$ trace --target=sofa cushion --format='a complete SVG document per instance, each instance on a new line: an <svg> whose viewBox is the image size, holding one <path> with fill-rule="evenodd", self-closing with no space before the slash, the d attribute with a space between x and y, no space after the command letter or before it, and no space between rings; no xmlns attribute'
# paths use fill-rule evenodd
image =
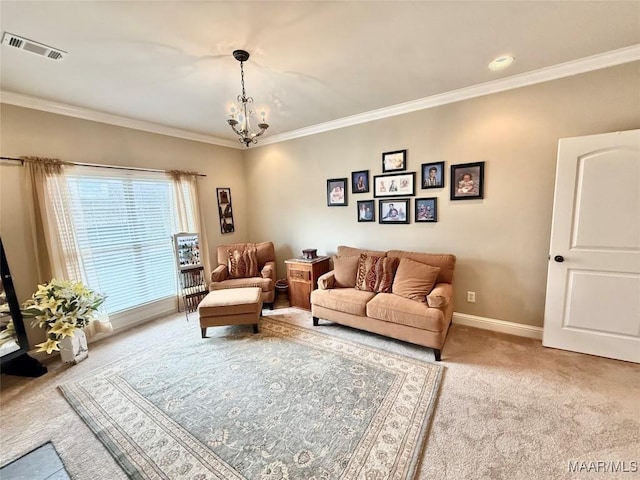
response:
<svg viewBox="0 0 640 480"><path fill-rule="evenodd" d="M228 264L228 272L230 278L248 278L258 276L258 266L257 251L255 247L249 247L241 250L228 250L229 263Z"/></svg>
<svg viewBox="0 0 640 480"><path fill-rule="evenodd" d="M198 312L200 317L211 317L253 313L258 309L261 303L261 292L259 288L243 288L239 289L229 289L211 292L198 304Z"/></svg>
<svg viewBox="0 0 640 480"><path fill-rule="evenodd" d="M355 287L358 270L359 256L349 256L335 255L333 258L335 280L334 281L334 286L338 288L351 288Z"/></svg>
<svg viewBox="0 0 640 480"><path fill-rule="evenodd" d="M366 316L366 305L375 295L375 293L359 290L352 288L337 288L325 290L318 289L311 292L311 303L329 309L359 316Z"/></svg>
<svg viewBox="0 0 640 480"><path fill-rule="evenodd" d="M453 283L454 270L456 261L455 255L449 254L435 254L416 252L411 252L396 250L387 251L387 257L404 258L408 258L415 261L440 268L440 271L436 283Z"/></svg>
<svg viewBox="0 0 640 480"><path fill-rule="evenodd" d="M275 254L275 250L273 242L268 241L254 244L257 252L258 262L259 268L263 266L268 262L276 260Z"/></svg>
<svg viewBox="0 0 640 480"><path fill-rule="evenodd" d="M249 278L244 278L228 279L222 282L212 282L209 286L209 290L211 291L234 288L249 287L259 287L264 292L270 292L274 290L274 281L270 278L253 277Z"/></svg>
<svg viewBox="0 0 640 480"><path fill-rule="evenodd" d="M407 298L392 294L380 293L367 303L366 308L367 316L384 321L436 332L444 331L445 325L445 320L443 312L438 309L429 307L425 304L414 301Z"/></svg>
<svg viewBox="0 0 640 480"><path fill-rule="evenodd" d="M337 255L346 256L354 256L359 257L360 254L364 253L370 255L378 256L383 257L387 256L385 251L365 250L347 246L337 246Z"/></svg>
<svg viewBox="0 0 640 480"><path fill-rule="evenodd" d="M249 248L256 248L258 260L258 268L262 268L266 262L275 261L275 250L272 242L268 241L269 242L251 243L244 243L222 244L217 246L217 263L220 265L228 265L229 260L229 256L228 254L229 250L243 250Z"/></svg>
<svg viewBox="0 0 640 480"><path fill-rule="evenodd" d="M401 258L393 281L391 293L422 303L427 303L426 297L434 287L440 268L428 265L405 258Z"/></svg>
<svg viewBox="0 0 640 480"><path fill-rule="evenodd" d="M255 247L255 243L238 243L234 244L230 244L218 245L217 250L217 259L219 265L228 265L229 261L229 251L239 250L243 250L250 247Z"/></svg>
<svg viewBox="0 0 640 480"><path fill-rule="evenodd" d="M359 258L355 289L379 293L387 293L391 291L393 280L398 263L398 259L393 259L370 255L362 253Z"/></svg>

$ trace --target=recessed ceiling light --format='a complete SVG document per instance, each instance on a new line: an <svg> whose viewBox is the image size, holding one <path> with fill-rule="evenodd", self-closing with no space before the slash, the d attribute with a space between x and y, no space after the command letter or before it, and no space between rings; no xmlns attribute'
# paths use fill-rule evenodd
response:
<svg viewBox="0 0 640 480"><path fill-rule="evenodd" d="M490 70L500 70L506 68L512 64L515 60L513 56L501 56L492 61L488 66Z"/></svg>

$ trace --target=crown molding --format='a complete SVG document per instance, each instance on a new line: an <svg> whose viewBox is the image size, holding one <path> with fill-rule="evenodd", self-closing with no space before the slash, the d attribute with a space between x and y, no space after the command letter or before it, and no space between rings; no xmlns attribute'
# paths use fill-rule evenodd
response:
<svg viewBox="0 0 640 480"><path fill-rule="evenodd" d="M550 81L640 60L640 44L631 46L536 70L436 95L363 113L271 136L263 139L257 147L325 132L395 116L440 106L465 100Z"/></svg>
<svg viewBox="0 0 640 480"><path fill-rule="evenodd" d="M331 121L263 138L254 148L347 127L483 96L541 83L640 60L640 43L631 46L532 71L399 104ZM157 124L128 118L7 91L0 91L0 102L32 109L164 135L237 149L245 149L239 142Z"/></svg>
<svg viewBox="0 0 640 480"><path fill-rule="evenodd" d="M243 149L242 145L238 142L198 133L144 121L137 120L75 106L4 90L0 92L0 103L8 104L42 111L87 120L173 137L237 149Z"/></svg>

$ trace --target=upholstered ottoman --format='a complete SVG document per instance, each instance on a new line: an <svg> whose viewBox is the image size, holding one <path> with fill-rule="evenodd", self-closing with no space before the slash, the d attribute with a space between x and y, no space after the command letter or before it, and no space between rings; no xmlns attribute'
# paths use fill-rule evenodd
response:
<svg viewBox="0 0 640 480"><path fill-rule="evenodd" d="M206 338L206 331L207 327L246 324L253 324L254 333L258 333L258 324L262 308L262 302L261 289L257 287L244 287L210 291L198 306L198 311L202 338Z"/></svg>

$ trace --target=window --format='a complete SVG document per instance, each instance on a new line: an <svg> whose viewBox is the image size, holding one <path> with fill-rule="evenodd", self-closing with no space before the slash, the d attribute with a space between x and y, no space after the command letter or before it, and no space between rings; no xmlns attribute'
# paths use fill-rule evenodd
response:
<svg viewBox="0 0 640 480"><path fill-rule="evenodd" d="M65 175L75 227L77 247L87 284L96 289L107 296L105 304L107 313L112 314L176 295L176 270L171 235L179 231L176 215L176 200L172 180L164 175L146 172L126 172L77 167Z"/></svg>

